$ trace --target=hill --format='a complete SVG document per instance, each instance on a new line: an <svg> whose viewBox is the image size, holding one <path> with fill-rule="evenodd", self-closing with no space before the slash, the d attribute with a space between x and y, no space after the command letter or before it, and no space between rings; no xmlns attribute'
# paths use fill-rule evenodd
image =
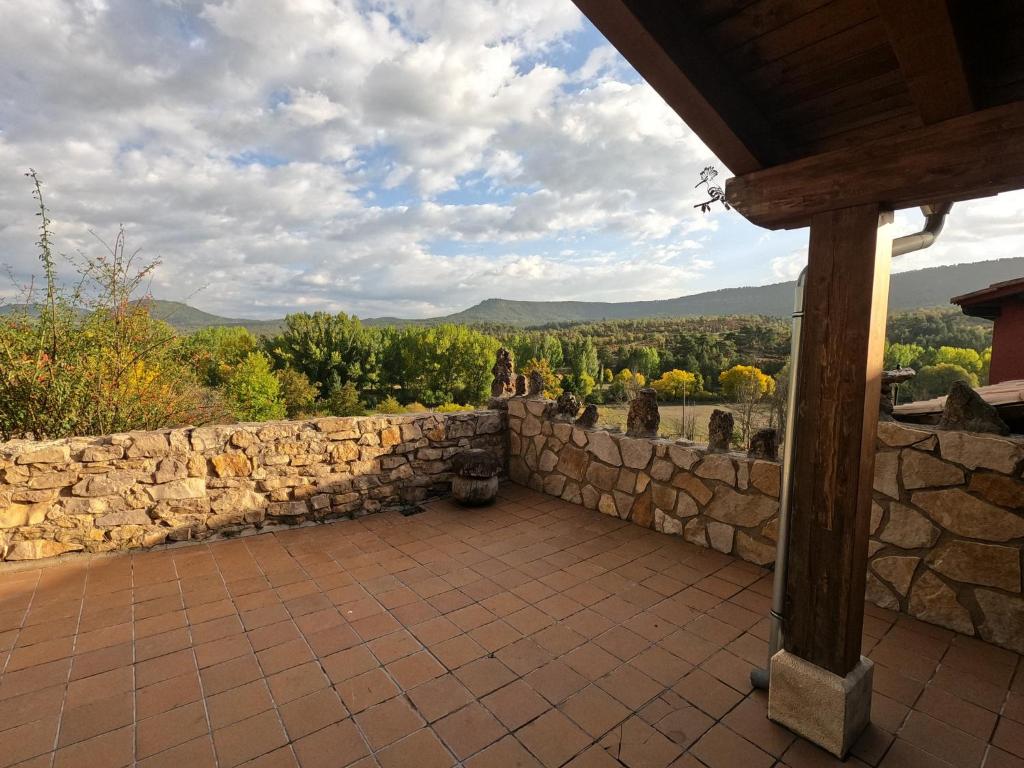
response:
<svg viewBox="0 0 1024 768"><path fill-rule="evenodd" d="M791 281L760 286L732 288L694 294L671 299L627 302L544 301L522 301L494 298L485 300L465 310L445 316L415 320L387 317L363 319L365 324L374 326L448 323L506 325L523 327L599 321L700 316L757 315L787 317L791 314L795 283ZM1024 257L936 267L895 274L891 282L889 308L891 312L949 305L950 297L999 281L1024 276ZM273 334L282 327L283 320L252 320L223 317L202 311L181 302L154 300L152 314L186 333L210 326L243 326L258 334ZM1 315L6 307L0 306Z"/></svg>
<svg viewBox="0 0 1024 768"><path fill-rule="evenodd" d="M283 320L259 320L228 318L208 313L181 302L159 300L153 299L151 303L150 315L168 323L180 331L189 332L213 326L243 326L257 334L275 334L283 325Z"/></svg>

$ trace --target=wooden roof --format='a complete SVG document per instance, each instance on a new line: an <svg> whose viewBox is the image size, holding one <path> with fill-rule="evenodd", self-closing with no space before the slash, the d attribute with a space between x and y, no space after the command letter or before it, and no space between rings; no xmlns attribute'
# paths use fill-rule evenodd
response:
<svg viewBox="0 0 1024 768"><path fill-rule="evenodd" d="M773 228L803 225L813 212L837 207L837 191L813 187L802 192L780 188L778 174L762 178L757 172L791 166L814 181L814 158L828 157L827 168L873 160L871 178L884 176L904 158L936 143L936 125L944 137L928 168L913 171L925 180L931 167L971 145L977 150L923 193L947 192L948 181L991 160L990 150L1003 155L1012 181L967 178L955 194L943 194L943 199L967 199L1024 185L1024 154L1019 141L1004 147L999 137L1008 131L1024 133L1024 3L1019 0L786 0L574 0L580 8L737 177L751 177L726 189L732 203L753 222ZM898 208L929 202L890 181L888 189L869 182L865 195ZM815 197L817 203L791 202L779 212L758 208L770 196L775 203L780 197ZM989 114L982 140L974 136L975 122ZM750 191L753 182L771 187L764 193Z"/></svg>
<svg viewBox="0 0 1024 768"><path fill-rule="evenodd" d="M988 403L998 408L1024 406L1024 380L1010 380L991 385L975 388L976 392ZM907 403L895 406L893 410L894 414L900 417L907 417L930 414L937 414L942 412L945 406L946 396L942 396L937 398Z"/></svg>
<svg viewBox="0 0 1024 768"><path fill-rule="evenodd" d="M1002 304L1009 300L1024 297L1024 277L995 283L986 288L951 298L951 303L960 305L965 313L972 316L993 319L999 316Z"/></svg>

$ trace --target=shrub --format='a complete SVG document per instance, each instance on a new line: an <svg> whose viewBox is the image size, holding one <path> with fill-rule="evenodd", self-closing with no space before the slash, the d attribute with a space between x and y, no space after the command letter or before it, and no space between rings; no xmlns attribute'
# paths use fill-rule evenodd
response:
<svg viewBox="0 0 1024 768"><path fill-rule="evenodd" d="M415 401L404 406L407 413L424 413L430 411L427 407L421 403Z"/></svg>
<svg viewBox="0 0 1024 768"><path fill-rule="evenodd" d="M448 402L431 409L437 413L447 413L467 411L473 410L473 406L467 405L460 405Z"/></svg>
<svg viewBox="0 0 1024 768"><path fill-rule="evenodd" d="M21 437L48 439L75 435L98 434L205 422L221 413L217 398L204 391L192 373L192 367L181 363L178 338L171 327L150 317L147 300L133 297L157 267L158 261L138 265L138 252L128 252L123 227L111 246L97 238L103 250L96 256L80 255L68 263L82 275L73 290L62 287L58 278L48 211L44 202L41 179L30 171L40 216L39 257L42 266L44 297L30 287L24 294L24 309L0 317L0 440Z"/></svg>
<svg viewBox="0 0 1024 768"><path fill-rule="evenodd" d="M556 399L562 390L562 383L558 376L553 372L547 359L545 358L531 358L522 368L521 373L529 379L533 371L539 371L544 381L544 395L551 399Z"/></svg>
<svg viewBox="0 0 1024 768"><path fill-rule="evenodd" d="M910 386L915 399L920 400L929 399L942 396L947 394L951 385L955 381L965 381L970 387L978 387L978 379L976 375L960 366L950 363L940 363L923 367L911 381Z"/></svg>
<svg viewBox="0 0 1024 768"><path fill-rule="evenodd" d="M332 416L358 416L365 415L366 411L364 404L360 400L359 393L352 382L347 382L342 385L334 384L325 402L326 409Z"/></svg>
<svg viewBox="0 0 1024 768"><path fill-rule="evenodd" d="M315 412L319 389L305 374L290 367L286 367L275 372L279 385L281 396L285 403L286 413L289 418L297 418Z"/></svg>
<svg viewBox="0 0 1024 768"><path fill-rule="evenodd" d="M269 359L263 353L249 353L246 358L236 365L224 386L224 393L236 417L242 421L264 421L284 418L286 414L286 405L280 391L280 381L271 370Z"/></svg>
<svg viewBox="0 0 1024 768"><path fill-rule="evenodd" d="M381 414L397 414L406 413L407 409L399 403L395 396L389 395L379 402L374 410Z"/></svg>

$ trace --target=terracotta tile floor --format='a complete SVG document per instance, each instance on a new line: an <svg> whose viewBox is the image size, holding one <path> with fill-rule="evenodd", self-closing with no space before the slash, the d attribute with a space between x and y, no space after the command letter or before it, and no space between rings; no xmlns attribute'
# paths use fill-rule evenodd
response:
<svg viewBox="0 0 1024 768"><path fill-rule="evenodd" d="M751 690L747 673L764 659L771 578L761 569L508 484L496 507L469 512L438 501L413 518L388 514L236 540L130 555L66 561L41 569L0 571L0 766L322 766L574 766L753 768L827 766L837 761L765 719L765 695ZM847 763L853 766L1024 766L1024 666L1017 655L869 606L863 643L876 663L873 723Z"/></svg>

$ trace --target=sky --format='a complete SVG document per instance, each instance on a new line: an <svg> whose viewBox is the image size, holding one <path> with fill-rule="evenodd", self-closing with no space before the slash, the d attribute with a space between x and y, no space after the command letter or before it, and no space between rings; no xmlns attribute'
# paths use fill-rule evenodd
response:
<svg viewBox="0 0 1024 768"><path fill-rule="evenodd" d="M807 231L767 232L722 209L702 215L696 185L702 167L717 163L723 181L728 172L568 0L37 0L0 0L0 266L0 300L14 301L37 267L35 204L24 171L34 167L43 179L58 249L92 254L124 224L130 248L161 262L148 287L152 294L230 317L272 318L296 311L343 311L362 316L426 317L458 311L486 298L621 301L668 298L709 290L790 280L806 260ZM1024 255L1024 192L956 205L939 245L896 263L895 270ZM921 216L909 211L897 216L899 233L916 230Z"/></svg>

